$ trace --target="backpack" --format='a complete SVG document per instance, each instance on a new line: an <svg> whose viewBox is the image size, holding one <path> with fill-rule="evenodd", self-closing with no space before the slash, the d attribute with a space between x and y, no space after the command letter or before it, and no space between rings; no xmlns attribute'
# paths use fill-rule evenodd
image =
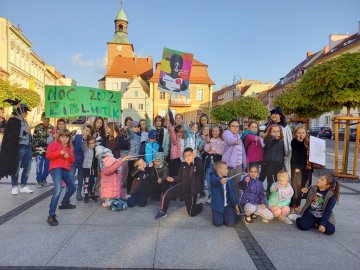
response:
<svg viewBox="0 0 360 270"><path fill-rule="evenodd" d="M126 202L120 199L111 199L113 200L109 200L108 210L109 209L113 211L117 211L116 212L124 210L128 207Z"/></svg>

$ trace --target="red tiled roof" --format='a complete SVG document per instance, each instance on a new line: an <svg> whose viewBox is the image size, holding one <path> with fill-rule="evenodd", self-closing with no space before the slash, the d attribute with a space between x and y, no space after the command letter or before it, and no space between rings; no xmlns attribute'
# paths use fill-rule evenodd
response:
<svg viewBox="0 0 360 270"><path fill-rule="evenodd" d="M195 59L193 59L191 72L190 77L190 83L207 84L213 85L215 84L210 77L209 78L207 67L208 69L208 65L204 64ZM159 79L160 71L160 67L161 63L159 61L156 65L155 75L154 73L153 77L148 81L153 82L157 82Z"/></svg>
<svg viewBox="0 0 360 270"><path fill-rule="evenodd" d="M150 78L153 74L153 62L151 58L147 58L129 57L116 56L111 66L107 72L105 77L110 77L131 78L140 76L144 79Z"/></svg>

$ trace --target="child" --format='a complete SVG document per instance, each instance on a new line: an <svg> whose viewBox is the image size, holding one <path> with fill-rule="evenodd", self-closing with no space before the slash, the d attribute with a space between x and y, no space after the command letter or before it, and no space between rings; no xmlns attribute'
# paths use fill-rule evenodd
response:
<svg viewBox="0 0 360 270"><path fill-rule="evenodd" d="M169 149L170 141L169 134L167 128L164 128L163 125L163 119L161 116L157 115L154 120L154 127L151 127L151 122L147 113L145 115L147 125L147 129L150 130L155 129L157 132L157 140L161 147L162 147L165 157L165 161L169 154Z"/></svg>
<svg viewBox="0 0 360 270"><path fill-rule="evenodd" d="M312 186L309 190L305 190L307 194L306 202L304 206L301 211L301 217L296 219L296 224L299 229L304 231L309 230L316 226L318 227L318 231L329 235L334 234L335 230L335 219L333 213L333 209L338 201L340 192L340 185L334 179L331 175L327 175L320 177L315 186Z"/></svg>
<svg viewBox="0 0 360 270"><path fill-rule="evenodd" d="M133 177L132 184L133 182L131 189L130 196L127 201L129 207L133 207L137 205L141 207L145 207L147 203L147 198L149 194L152 191L151 188L152 183L157 181L156 173L153 167L152 161L147 168L146 163L143 159L137 159L134 164L135 169L131 174L132 179Z"/></svg>
<svg viewBox="0 0 360 270"><path fill-rule="evenodd" d="M120 155L118 146L116 138L116 123L112 122L113 123L108 123L105 128L106 134L106 142L107 148L109 148L112 152L115 158L118 158Z"/></svg>
<svg viewBox="0 0 360 270"><path fill-rule="evenodd" d="M130 193L131 189L132 181L133 178L129 176L132 172L134 168L134 163L137 158L138 158L141 145L141 133L139 123L136 121L132 121L127 129L128 134L130 141L129 159L128 164L128 172L127 189L127 193Z"/></svg>
<svg viewBox="0 0 360 270"><path fill-rule="evenodd" d="M182 162L183 162L183 156L182 154L185 148L184 147L184 142L185 144L183 129L181 125L177 125L174 129L174 127L171 123L172 115L172 113L169 109L169 114L165 117L165 121L167 128L169 132L171 142L170 157L169 175L172 177L177 176L178 171Z"/></svg>
<svg viewBox="0 0 360 270"><path fill-rule="evenodd" d="M276 124L273 124L268 127L265 137L264 141L265 145L264 150L264 169L266 174L267 180L267 191L270 195L270 188L274 181L279 171L284 169L284 160L285 156L283 138L282 132L280 126Z"/></svg>
<svg viewBox="0 0 360 270"><path fill-rule="evenodd" d="M195 156L195 154L192 148L186 148L184 151L184 158L185 162L182 163L179 170L178 175L177 183L172 187L166 191L162 197L161 207L159 212L155 218L157 219L161 219L167 216L166 212L169 206L171 200L179 198L183 198L185 202L188 214L191 217L195 216L201 212L203 208L203 204L201 203L197 204L197 194L202 190L203 184L204 175L203 166L201 159Z"/></svg>
<svg viewBox="0 0 360 270"><path fill-rule="evenodd" d="M141 119L139 122L141 133L141 142L146 141L147 141L148 137L148 132L149 130L147 128L147 124L145 119Z"/></svg>
<svg viewBox="0 0 360 270"><path fill-rule="evenodd" d="M45 113L43 113L41 117L42 123L36 126L34 131L33 138L33 154L36 159L36 178L39 188L49 186L46 180L49 174L49 160L45 157L46 151L48 145L47 140L50 135L50 133L53 128L49 123L49 118L45 118Z"/></svg>
<svg viewBox="0 0 360 270"><path fill-rule="evenodd" d="M259 128L257 122L253 121L250 121L248 125L249 129L244 132L241 138L244 144L244 146L247 158L247 161L249 165L261 165L261 164L263 160L263 152L262 139L257 135Z"/></svg>
<svg viewBox="0 0 360 270"><path fill-rule="evenodd" d="M193 149L197 157L201 158L201 153L203 150L205 146L205 141L198 133L199 128L199 124L197 123L192 123L190 124L190 128L186 125L184 125L185 143L184 147Z"/></svg>
<svg viewBox="0 0 360 270"><path fill-rule="evenodd" d="M312 167L309 158L309 142L307 137L307 133L303 125L296 125L294 133L294 137L291 142L292 154L290 164L291 162L291 184L294 189L294 195L291 202L290 206L293 207L295 212L298 212L302 197L302 189L311 186L312 171Z"/></svg>
<svg viewBox="0 0 360 270"><path fill-rule="evenodd" d="M96 117L93 123L94 136L95 136L96 141L96 145L100 145L106 147L107 147L106 142L106 134L104 120L102 117Z"/></svg>
<svg viewBox="0 0 360 270"><path fill-rule="evenodd" d="M66 129L66 123L64 119L62 118L61 118L57 120L57 122L56 129L54 129L50 132L50 136L48 136L47 141L47 143L48 145L53 142L58 140L58 134L60 130Z"/></svg>
<svg viewBox="0 0 360 270"><path fill-rule="evenodd" d="M122 166L123 162L127 161L130 157L126 156L121 159L115 159L109 151L102 155L101 158L102 167L101 174L101 197L102 201L112 200L115 199L119 199L122 197L121 190L121 176L118 172L118 167Z"/></svg>
<svg viewBox="0 0 360 270"><path fill-rule="evenodd" d="M62 179L65 181L67 188L61 204L60 203L59 209L73 209L77 206L70 204L70 200L71 196L75 193L76 189L70 170L71 166L75 159L72 149L71 142L71 134L69 130L63 129L58 132L58 140L50 144L47 149L46 156L50 161L49 170L53 180L54 184L54 190L50 205L49 214L47 221L50 226L55 226L59 224L56 218L56 209L62 190L61 183Z"/></svg>
<svg viewBox="0 0 360 270"><path fill-rule="evenodd" d="M119 151L119 156L114 155L115 158L122 158L129 155L130 143L130 139L127 132L124 128L120 128L119 130L116 138L117 144ZM128 160L124 160L122 166L118 169L121 181L121 195L124 200L128 198L127 187L127 181L129 173L128 166Z"/></svg>
<svg viewBox="0 0 360 270"><path fill-rule="evenodd" d="M294 193L294 191L289 182L288 172L284 171L280 171L277 175L277 182L273 183L270 189L271 195L270 195L268 204L275 217L279 217L279 220L287 224L292 224L292 221L288 217L290 210L289 205L292 197Z"/></svg>
<svg viewBox="0 0 360 270"><path fill-rule="evenodd" d="M79 202L83 200L82 196L83 180L83 163L84 159L83 144L87 140L88 136L93 136L93 132L92 127L91 125L87 125L83 127L82 134L76 134L73 138L73 145L74 151L75 161L72 165L71 169L71 173L73 178L74 179L76 171L77 171L77 178L78 182L77 187L77 193L76 198Z"/></svg>
<svg viewBox="0 0 360 270"><path fill-rule="evenodd" d="M227 178L228 170L226 163L220 160L216 162L214 166L215 172L211 176L212 195L213 194L211 202L212 212L212 221L215 226L220 226L224 224L228 226L232 226L236 224L235 214L236 210L236 215L240 215L240 211L237 203L238 201L235 192L233 188L233 181L231 178Z"/></svg>
<svg viewBox="0 0 360 270"><path fill-rule="evenodd" d="M162 149L161 145L157 141L157 132L154 128L153 130L150 130L148 134L148 141L142 143L139 153L141 157L143 155L147 165L154 161L155 155L159 152L163 152Z"/></svg>
<svg viewBox="0 0 360 270"><path fill-rule="evenodd" d="M168 166L164 165L164 153L162 152L158 152L155 157L154 162L154 167L156 171L157 177L157 182L160 187L159 190L160 188L161 193L164 193L171 185L174 181L174 177L169 177L169 173Z"/></svg>
<svg viewBox="0 0 360 270"><path fill-rule="evenodd" d="M204 151L207 153L204 164L205 166L205 175L208 191L208 196L209 200L211 198L211 194L210 175L213 171L214 167L214 165L217 161L221 161L224 150L224 142L222 139L222 131L220 127L217 126L212 128L210 139L207 140Z"/></svg>
<svg viewBox="0 0 360 270"><path fill-rule="evenodd" d="M264 223L266 223L273 219L274 217L271 211L267 208L266 203L266 199L262 182L258 180L259 172L259 168L255 165L250 165L248 169L248 176L243 177L242 181L238 182L239 187L243 192L240 203L241 208L245 213L244 221L248 224L254 222L257 216L261 216Z"/></svg>
<svg viewBox="0 0 360 270"><path fill-rule="evenodd" d="M86 141L83 142L83 144L82 148L84 153L83 168L83 172L84 194L84 203L88 203L90 199L96 202L97 202L97 199L95 195L95 184L96 178L98 174L98 164L97 159L95 156L96 139L92 137L89 136Z"/></svg>

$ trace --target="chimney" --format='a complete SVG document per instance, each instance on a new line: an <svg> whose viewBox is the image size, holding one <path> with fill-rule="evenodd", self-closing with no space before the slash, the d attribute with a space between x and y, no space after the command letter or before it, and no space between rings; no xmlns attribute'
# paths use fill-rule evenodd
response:
<svg viewBox="0 0 360 270"><path fill-rule="evenodd" d="M325 54L329 52L330 50L329 46L327 44L325 47L324 45L323 53Z"/></svg>
<svg viewBox="0 0 360 270"><path fill-rule="evenodd" d="M314 55L314 52L309 52L311 51L307 52L307 56L306 54L307 58L309 58L309 57Z"/></svg>
<svg viewBox="0 0 360 270"><path fill-rule="evenodd" d="M332 49L343 41L351 35L349 34L333 34L329 36L329 50L331 50Z"/></svg>

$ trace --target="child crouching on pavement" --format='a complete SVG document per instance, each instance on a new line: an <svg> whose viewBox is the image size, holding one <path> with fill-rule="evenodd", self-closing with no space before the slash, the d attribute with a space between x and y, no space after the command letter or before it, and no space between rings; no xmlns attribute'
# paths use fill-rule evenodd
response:
<svg viewBox="0 0 360 270"><path fill-rule="evenodd" d="M118 173L118 169L123 163L130 158L127 156L117 160L113 155L110 149L104 147L99 144L96 148L96 157L100 160L101 178L101 185L100 187L101 199L106 203L102 205L107 208L106 201L113 199L121 199L121 178Z"/></svg>
<svg viewBox="0 0 360 270"><path fill-rule="evenodd" d="M211 206L212 208L212 221L215 226L220 226L224 224L228 226L233 226L236 222L235 211L237 216L241 214L239 209L238 202L235 191L233 187L233 180L228 178L227 177L228 171L227 164L222 161L217 161L214 166L215 172L210 175L210 179L212 194Z"/></svg>
<svg viewBox="0 0 360 270"><path fill-rule="evenodd" d="M255 165L250 165L248 169L248 175L243 178L242 181L238 182L238 185L241 190L243 190L243 194L241 198L240 205L241 209L245 212L244 222L248 224L253 223L257 216L261 216L264 223L266 223L273 219L274 217L273 213L267 208L266 203L266 197L264 193L263 183L258 179L259 173L259 168Z"/></svg>
<svg viewBox="0 0 360 270"><path fill-rule="evenodd" d="M289 207L294 191L289 182L289 177L287 171L280 171L277 175L277 180L270 188L269 206L275 217L279 217L279 220L287 224L292 224L292 221L287 217L290 212L290 207Z"/></svg>
<svg viewBox="0 0 360 270"><path fill-rule="evenodd" d="M330 175L325 175L320 177L315 186L310 187L309 190L306 190L307 195L306 202L304 206L301 211L301 217L296 219L296 224L299 229L305 231L309 230L317 226L319 232L331 235L335 233L335 219L333 214L333 210L335 206L339 199L340 190L340 186L338 182Z"/></svg>
<svg viewBox="0 0 360 270"><path fill-rule="evenodd" d="M201 191L203 187L204 175L204 170L202 162L200 158L195 156L196 154L191 147L185 149L183 154L185 162L182 163L180 167L178 172L177 183L172 187L167 190L162 197L161 202L161 207L159 212L155 218L157 219L161 219L167 216L167 210L169 206L171 200L174 200L178 198L182 198L184 199L188 215L192 217L198 215L202 211L204 204L202 203L197 204L197 196Z"/></svg>
<svg viewBox="0 0 360 270"><path fill-rule="evenodd" d="M153 162L150 162L148 168L146 162L142 159L137 159L134 163L134 169L129 176L132 178L132 184L130 194L130 196L127 201L129 207L133 207L137 205L141 207L146 207L148 195L152 193L154 186L157 182L156 172L153 166Z"/></svg>
<svg viewBox="0 0 360 270"><path fill-rule="evenodd" d="M162 152L157 152L155 156L154 162L154 166L156 173L157 179L157 183L158 185L156 189L156 192L161 192L155 194L160 194L162 195L165 191L171 187L174 182L174 178L169 176L169 171L168 167L165 163L164 157L164 153Z"/></svg>

